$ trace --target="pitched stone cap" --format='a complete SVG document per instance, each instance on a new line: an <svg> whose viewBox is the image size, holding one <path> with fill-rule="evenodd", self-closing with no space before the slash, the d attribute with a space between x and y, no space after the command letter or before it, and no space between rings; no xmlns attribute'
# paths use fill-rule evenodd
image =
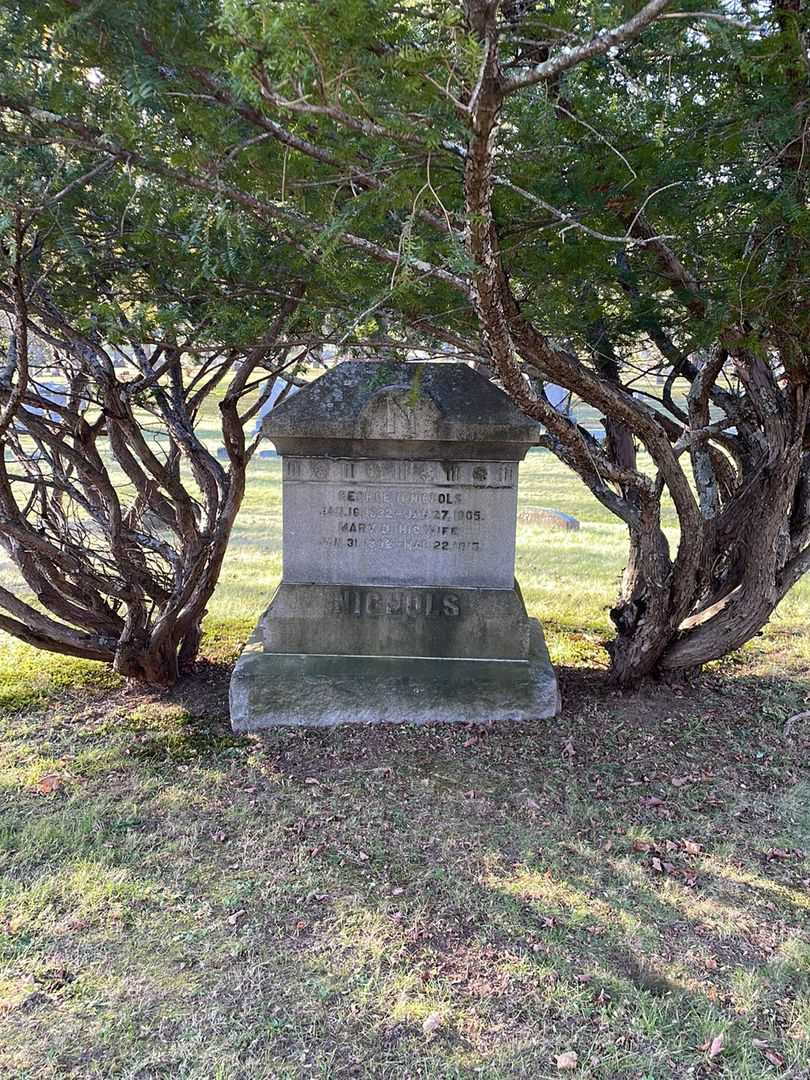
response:
<svg viewBox="0 0 810 1080"><path fill-rule="evenodd" d="M464 363L452 363L348 361L341 363L269 413L263 424L263 433L272 440L281 454L411 457L505 458L519 461L540 436L541 426L524 415L498 387Z"/></svg>

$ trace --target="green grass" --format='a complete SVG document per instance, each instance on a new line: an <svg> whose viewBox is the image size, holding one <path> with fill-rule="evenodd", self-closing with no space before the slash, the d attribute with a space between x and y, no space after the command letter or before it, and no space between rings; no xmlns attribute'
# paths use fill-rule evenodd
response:
<svg viewBox="0 0 810 1080"><path fill-rule="evenodd" d="M623 530L549 454L532 453L521 475L522 502L567 510L583 522L576 535L520 525L517 570L531 612L542 618L562 679L566 709L554 723L502 727L345 730L235 738L227 725L228 667L280 575L279 469L275 460L253 465L247 499L206 624L205 660L194 678L163 697L124 685L103 666L42 654L5 640L0 650L0 1077L16 1079L341 1080L500 1080L571 1075L601 1080L810 1078L810 724L785 720L810 706L810 590L803 584L786 599L765 634L684 690L612 694L600 678L611 605L627 548ZM559 1072L555 1058L568 1050L579 1056L575 1072ZM707 1047L722 1033L725 1049L711 1059ZM436 1013L437 1028L426 1035L422 1024Z"/></svg>

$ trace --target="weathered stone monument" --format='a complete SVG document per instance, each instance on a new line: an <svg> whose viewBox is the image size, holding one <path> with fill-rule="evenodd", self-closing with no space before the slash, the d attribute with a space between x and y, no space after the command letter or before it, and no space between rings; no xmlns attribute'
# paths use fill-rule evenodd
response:
<svg viewBox="0 0 810 1080"><path fill-rule="evenodd" d="M514 575L518 464L538 438L538 426L521 414L498 388L465 364L344 362L271 412L263 426L283 460L283 577L280 585L235 668L230 690L232 726L239 731L289 725L310 726L356 723L463 721L548 718L559 710L559 692L538 622L529 619Z"/></svg>

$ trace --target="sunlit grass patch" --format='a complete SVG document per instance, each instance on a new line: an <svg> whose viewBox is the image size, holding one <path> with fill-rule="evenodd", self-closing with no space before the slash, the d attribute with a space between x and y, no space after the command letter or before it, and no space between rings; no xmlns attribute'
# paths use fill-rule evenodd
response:
<svg viewBox="0 0 810 1080"><path fill-rule="evenodd" d="M810 941L795 936L791 936L781 943L776 950L770 966L771 972L779 982L794 982L808 993L810 993ZM810 1029L805 1035L810 1039Z"/></svg>
<svg viewBox="0 0 810 1080"><path fill-rule="evenodd" d="M212 659L232 662L254 629L253 620L235 616L231 617L221 615L207 618L205 622L202 649L205 656Z"/></svg>
<svg viewBox="0 0 810 1080"><path fill-rule="evenodd" d="M785 1022L786 1036L794 1045L793 1051L797 1059L807 1061L810 1056L808 1052L808 1044L810 1044L810 991L807 987L807 981L805 978L805 989L796 995L794 999L788 1002L785 1012Z"/></svg>
<svg viewBox="0 0 810 1080"><path fill-rule="evenodd" d="M24 882L4 885L0 894L0 919L4 920L13 938L35 934L49 935L55 923L68 917L80 920L85 925L119 923L130 917L133 904L149 901L151 893L149 885L126 867L111 865L99 859L79 859L66 862L59 871L36 875Z"/></svg>
<svg viewBox="0 0 810 1080"><path fill-rule="evenodd" d="M558 923L571 930L580 929L596 923L598 929L620 918L611 904L567 879L563 869L558 877L551 868L535 869L519 865L511 871L491 877L488 882L489 886L506 896L513 896L529 902L542 920L540 925L548 924L550 930Z"/></svg>
<svg viewBox="0 0 810 1080"><path fill-rule="evenodd" d="M94 661L86 661L34 649L0 634L0 712L17 712L35 707L65 690L83 690L99 692L119 687L123 680L112 671L109 665Z"/></svg>
<svg viewBox="0 0 810 1080"><path fill-rule="evenodd" d="M747 897L746 907L758 903L767 905L777 901L786 906L796 908L798 913L807 912L810 917L810 893L803 889L790 887L780 882L767 878L756 869L741 868L728 863L721 863L712 865L712 870L716 877L741 886L740 894Z"/></svg>

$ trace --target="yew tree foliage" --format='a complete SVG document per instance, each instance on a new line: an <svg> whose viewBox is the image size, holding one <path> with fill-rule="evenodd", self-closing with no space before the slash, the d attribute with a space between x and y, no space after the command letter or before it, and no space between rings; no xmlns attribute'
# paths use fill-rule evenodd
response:
<svg viewBox="0 0 810 1080"><path fill-rule="evenodd" d="M0 628L40 648L112 662L120 673L156 685L168 685L196 658L203 619L244 491L246 467L256 446L251 424L274 373L295 369L294 334L307 335L299 257L285 244L277 243L270 274L264 252L271 238L253 222L226 214L209 198L76 145L29 133L12 123L1 130L0 203L4 232L0 245L0 335L8 348L0 370L0 542L26 584L22 592L0 581ZM59 109L113 115L133 130L136 105L113 84L88 78L54 27L35 23L31 12L5 12L3 84ZM216 397L225 461L200 434L203 408Z"/></svg>
<svg viewBox="0 0 810 1080"><path fill-rule="evenodd" d="M135 201L127 214L145 249L156 226L140 205L148 191L173 224L155 238L178 292L170 324L192 326L195 288L224 322L214 280L257 282L254 243L269 277L306 281L307 324L339 328L339 340L401 346L419 336L487 364L516 403L546 425L544 441L628 527L631 552L614 615L613 670L618 681L692 668L742 644L762 627L786 592L810 566L810 362L808 358L808 25L799 0L765 3L540 4L531 0L483 0L383 3L372 0L269 0L111 5L56 1L12 5L0 91L1 138L27 161L42 153L85 170L108 163L104 184ZM553 381L603 415L603 442L551 406L544 388ZM673 501L681 529L673 550L661 528L661 502ZM118 284L124 295L138 276L127 244ZM61 277L64 309L76 310L69 277ZM102 318L90 284L85 316ZM85 227L66 205L67 232ZM93 279L94 244L82 271Z"/></svg>

